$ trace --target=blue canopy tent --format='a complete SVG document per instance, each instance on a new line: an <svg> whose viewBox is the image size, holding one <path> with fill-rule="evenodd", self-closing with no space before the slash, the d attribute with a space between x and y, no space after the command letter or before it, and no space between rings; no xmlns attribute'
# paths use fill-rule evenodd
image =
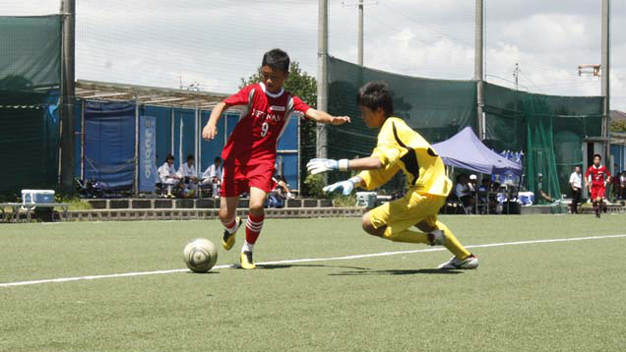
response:
<svg viewBox="0 0 626 352"><path fill-rule="evenodd" d="M503 174L512 173L519 176L523 171L522 165L509 160L485 146L476 135L471 127L467 127L447 140L433 145L433 147L440 156L446 165L466 169L485 174Z"/></svg>

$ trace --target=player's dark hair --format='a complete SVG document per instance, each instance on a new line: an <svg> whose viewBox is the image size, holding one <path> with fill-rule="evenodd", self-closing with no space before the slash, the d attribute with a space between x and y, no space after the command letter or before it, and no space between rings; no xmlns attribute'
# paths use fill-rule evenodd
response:
<svg viewBox="0 0 626 352"><path fill-rule="evenodd" d="M222 161L221 157L217 156L219 157L217 157L214 159L214 163L220 161L221 162Z"/></svg>
<svg viewBox="0 0 626 352"><path fill-rule="evenodd" d="M191 154L190 153L187 157L187 161L191 160L195 160L194 156Z"/></svg>
<svg viewBox="0 0 626 352"><path fill-rule="evenodd" d="M290 59L287 53L280 49L276 48L269 51L264 54L262 62L262 66L268 66L272 68L272 69L276 69L282 71L286 73L289 72Z"/></svg>
<svg viewBox="0 0 626 352"><path fill-rule="evenodd" d="M382 81L371 81L362 86L357 93L357 103L359 106L363 106L375 111L380 107L385 113L387 117L393 115L393 100L387 83Z"/></svg>
<svg viewBox="0 0 626 352"><path fill-rule="evenodd" d="M171 154L167 154L165 159L166 161L171 160L175 160L174 156Z"/></svg>
<svg viewBox="0 0 626 352"><path fill-rule="evenodd" d="M600 160L602 160L602 156L599 154L594 154L593 158L594 160L597 156Z"/></svg>

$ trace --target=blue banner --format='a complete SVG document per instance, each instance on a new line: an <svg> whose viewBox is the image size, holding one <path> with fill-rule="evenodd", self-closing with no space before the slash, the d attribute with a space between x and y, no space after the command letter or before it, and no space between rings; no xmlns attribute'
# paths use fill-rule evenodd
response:
<svg viewBox="0 0 626 352"><path fill-rule="evenodd" d="M140 116L139 127L139 192L153 192L155 189L155 184L158 176L155 159L156 153L156 118L153 116Z"/></svg>

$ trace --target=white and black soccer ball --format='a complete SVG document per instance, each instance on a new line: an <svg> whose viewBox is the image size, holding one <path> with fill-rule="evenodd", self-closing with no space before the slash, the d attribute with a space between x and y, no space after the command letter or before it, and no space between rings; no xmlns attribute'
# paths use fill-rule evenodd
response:
<svg viewBox="0 0 626 352"><path fill-rule="evenodd" d="M191 241L184 247L183 254L183 258L188 268L194 272L199 273L206 273L214 266L217 261L218 255L216 247L209 239L199 238Z"/></svg>

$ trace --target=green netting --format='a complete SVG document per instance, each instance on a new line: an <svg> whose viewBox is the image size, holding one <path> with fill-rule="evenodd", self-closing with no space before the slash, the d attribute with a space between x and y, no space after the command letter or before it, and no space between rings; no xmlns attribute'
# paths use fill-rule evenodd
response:
<svg viewBox="0 0 626 352"><path fill-rule="evenodd" d="M58 14L50 16L24 17L0 17L0 89L19 90L26 90L37 88L58 86L60 81L61 27L61 18Z"/></svg>
<svg viewBox="0 0 626 352"><path fill-rule="evenodd" d="M18 194L21 188L53 188L57 184L59 136L59 121L57 109L60 78L61 46L61 16L55 15L36 17L0 17L0 95L0 148L5 156L3 161L6 172L0 174L0 194L6 195Z"/></svg>
<svg viewBox="0 0 626 352"><path fill-rule="evenodd" d="M0 194L18 194L20 189L31 188L54 188L57 182L58 166L59 120L55 105L50 104L50 98L47 93L24 92L13 92L0 90L0 149L4 154L3 162L5 172L0 173Z"/></svg>
<svg viewBox="0 0 626 352"><path fill-rule="evenodd" d="M585 137L596 137L601 135L602 105L602 97L577 97L544 95L517 91L485 83L486 143L497 150L507 149L524 151L526 155L524 165L527 187L537 194L540 189L553 198L559 198L562 190L566 190L570 174L575 165L582 165L583 159L581 146Z"/></svg>
<svg viewBox="0 0 626 352"><path fill-rule="evenodd" d="M485 144L497 151L509 150L525 152L524 171L526 175L526 186L536 194L540 189L553 198L560 198L561 190L565 190L574 165L581 165L583 160L581 146L585 137L596 137L601 135L602 97L577 97L542 95L523 92L485 83ZM465 127L472 126L476 131L476 81L435 80L403 76L369 69L330 57L328 63L329 97L329 113L353 116L353 123L347 126L328 127L328 156L333 158L369 155L376 142L376 131L367 129L360 118L355 99L358 88L365 82L373 80L385 80L393 90L396 115L403 118L429 141L434 143L447 139Z"/></svg>
<svg viewBox="0 0 626 352"><path fill-rule="evenodd" d="M369 155L375 145L377 131L368 129L361 120L356 104L356 95L360 86L366 82L374 80L382 80L387 82L393 91L395 115L404 119L410 126L418 131L432 144L449 138L467 126L476 126L476 82L468 81L436 80L404 76L366 68L330 57L328 63L329 95L329 112L333 114L345 114L354 118L350 125L338 127L328 127L328 155L332 157L360 155Z"/></svg>

